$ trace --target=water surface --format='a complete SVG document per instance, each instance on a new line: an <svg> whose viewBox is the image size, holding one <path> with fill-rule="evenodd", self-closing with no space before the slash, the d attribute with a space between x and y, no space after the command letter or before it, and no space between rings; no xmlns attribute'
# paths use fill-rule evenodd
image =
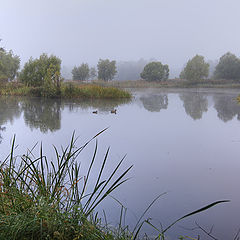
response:
<svg viewBox="0 0 240 240"><path fill-rule="evenodd" d="M179 217L187 213L217 200L230 199L230 203L219 205L204 213L199 214L177 224L169 233L169 239L174 239L178 232L195 237L200 232L203 239L208 239L202 231L190 230L196 227L195 221L208 230L214 224L213 235L220 239L233 239L240 225L239 214L240 195L239 191L240 173L240 108L235 99L239 92L235 90L209 89L170 90L149 89L145 90L132 90L134 98L131 102L121 101L65 101L48 99L0 97L0 133L1 137L0 152L2 160L9 152L11 139L15 133L19 146L16 151L17 154L23 153L37 142L43 142L45 152L53 157L52 143L59 147L68 143L74 130L79 138L79 146L104 128L110 128L98 138L99 146L98 160L102 160L107 147L111 146L107 172L126 154L128 154L121 170L133 164L134 168L128 175L132 178L113 195L128 209L127 222L132 225L154 198L160 193L167 192L167 194L161 197L150 210L146 217L151 217L154 224L166 226ZM110 198L103 206L108 214L110 224L116 222L120 211L118 204ZM83 173L90 161L95 143L92 143L80 157ZM147 227L145 229L149 234L154 234L151 228ZM117 109L117 114L111 114L111 109ZM99 114L92 114L96 109ZM93 170L97 173L97 169Z"/></svg>

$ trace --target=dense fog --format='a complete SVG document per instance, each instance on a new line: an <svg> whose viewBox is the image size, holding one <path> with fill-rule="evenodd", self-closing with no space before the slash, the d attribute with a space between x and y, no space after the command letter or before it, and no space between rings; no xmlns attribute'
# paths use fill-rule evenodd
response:
<svg viewBox="0 0 240 240"><path fill-rule="evenodd" d="M240 56L240 34L237 28L237 24L240 20L239 10L240 4L239 0L194 0L75 0L53 0L49 1L45 0L38 1L24 0L0 0L0 30L1 46L7 49L12 49L14 53L21 56L21 66L32 56L36 58L42 53L54 54L62 58L63 75L68 78L72 68L76 65L86 62L95 67L99 59L109 58L117 61L118 70L122 69L115 78L120 80L124 78L135 79L143 62L149 62L152 58L170 66L170 78L177 77L185 63L196 54L204 55L206 60L214 62L221 56L228 51ZM127 61L132 67L132 72L124 76L128 70Z"/></svg>

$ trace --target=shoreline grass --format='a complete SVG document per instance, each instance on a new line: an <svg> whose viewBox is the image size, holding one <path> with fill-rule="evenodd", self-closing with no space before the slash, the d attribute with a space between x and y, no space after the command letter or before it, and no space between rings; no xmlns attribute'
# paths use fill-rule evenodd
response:
<svg viewBox="0 0 240 240"><path fill-rule="evenodd" d="M124 89L131 88L239 88L240 90L240 83L239 81L227 80L218 80L208 79L196 82L192 82L181 79L168 79L170 80L159 82L148 82L143 80L119 81L103 82L105 81L93 81L93 85L94 84L102 86L110 86L120 88L126 88Z"/></svg>
<svg viewBox="0 0 240 240"><path fill-rule="evenodd" d="M116 87L106 86L102 86L94 84L84 84L80 85L73 83L63 83L58 91L53 90L53 91L47 89L47 90L42 87L29 87L19 83L11 82L13 83L8 83L4 85L0 86L0 96L18 96L45 97L68 98L91 99L131 99L131 94L127 91Z"/></svg>

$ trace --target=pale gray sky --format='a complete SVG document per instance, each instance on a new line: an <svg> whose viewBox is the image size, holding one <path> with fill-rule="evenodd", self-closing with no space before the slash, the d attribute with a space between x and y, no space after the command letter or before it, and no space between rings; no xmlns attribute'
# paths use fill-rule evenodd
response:
<svg viewBox="0 0 240 240"><path fill-rule="evenodd" d="M240 0L234 0L0 0L0 36L3 40L1 44L8 49L12 49L16 55L20 55L23 64L30 56L37 57L43 52L52 53L62 58L63 65L77 65L83 62L96 63L99 58L108 58L118 60L134 60L155 58L173 67L182 67L185 62L196 54L204 55L208 59L217 59L227 51L231 51L240 56L240 33L239 29L240 17Z"/></svg>

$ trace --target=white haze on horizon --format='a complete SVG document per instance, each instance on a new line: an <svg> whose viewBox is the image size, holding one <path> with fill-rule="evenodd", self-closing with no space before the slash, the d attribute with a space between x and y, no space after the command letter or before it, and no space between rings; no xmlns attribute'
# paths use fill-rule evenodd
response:
<svg viewBox="0 0 240 240"><path fill-rule="evenodd" d="M206 60L215 60L228 51L240 56L240 33L238 27L240 20L240 0L234 0L106 0L20 0L0 0L0 36L3 40L0 45L7 49L11 49L22 58L21 66L31 57L37 58L42 53L55 54L61 58L64 66L72 66L87 62L91 65L96 65L99 58L107 58L119 61L137 61L142 58L146 60L155 59L169 65L170 69L181 69L186 62L196 54L203 55Z"/></svg>

